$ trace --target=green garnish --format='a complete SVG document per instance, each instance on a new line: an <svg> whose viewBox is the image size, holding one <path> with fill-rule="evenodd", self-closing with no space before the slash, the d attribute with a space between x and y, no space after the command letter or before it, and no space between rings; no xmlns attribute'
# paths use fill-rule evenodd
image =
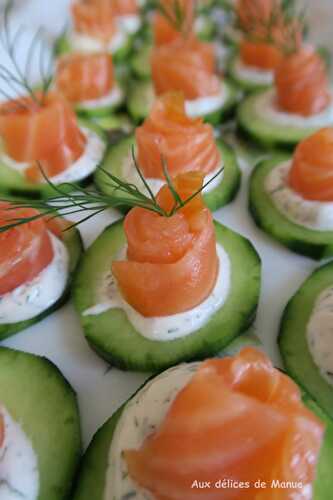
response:
<svg viewBox="0 0 333 500"><path fill-rule="evenodd" d="M6 225L0 226L0 234L16 227L45 217L49 220L60 217L64 217L75 214L84 214L90 212L77 222L64 230L68 230L92 218L108 209L126 205L130 207L140 207L151 211L165 217L170 217L189 203L223 172L224 166L208 181L198 190L183 201L176 190L168 171L167 164L164 158L162 159L163 169L166 181L174 200L174 205L170 211L166 211L159 205L155 196L149 187L142 173L132 150L133 164L148 191L147 195L141 192L135 184L129 183L117 177L100 167L101 171L108 177L108 185L114 189L115 195L110 194L106 195L83 187L75 183L65 183L60 186L55 185L45 174L39 163L39 168L47 184L51 187L55 194L46 200L15 200L1 196L0 201L9 202L8 211L25 208L32 208L42 212L30 217L19 217L11 219ZM70 193L66 192L69 188Z"/></svg>
<svg viewBox="0 0 333 500"><path fill-rule="evenodd" d="M23 93L28 95L37 106L42 106L52 82L52 73L53 57L47 58L46 49L46 45L42 37L43 29L39 29L33 37L30 44L27 49L25 59L24 70L18 62L18 53L22 36L27 31L21 25L13 34L10 25L10 18L13 7L13 0L8 0L3 10L3 19L1 29L0 41L12 64L13 70L9 70L5 65L0 64L0 79L8 86L8 91L0 89L2 96L9 101L16 100L15 104L11 102L11 107L7 110L30 109L27 103L21 98ZM39 59L39 68L41 84L36 91L30 82L31 64L37 55Z"/></svg>
<svg viewBox="0 0 333 500"><path fill-rule="evenodd" d="M173 0L172 4L170 8L165 7L162 0L157 0L153 3L155 4L155 8L169 23L174 29L180 33L185 37L188 35L191 28L191 23L188 22L188 18L186 9L185 4L182 0Z"/></svg>
<svg viewBox="0 0 333 500"><path fill-rule="evenodd" d="M245 24L236 9L236 27L243 32L244 36L251 41L262 43L268 43L277 47L283 54L289 55L298 51L306 25L306 16L307 8L306 4L301 10L298 6L295 0L284 0L275 2L268 17L264 18L258 14L259 6L256 9L256 0L253 0L251 11L247 14ZM280 34L283 29L283 35Z"/></svg>

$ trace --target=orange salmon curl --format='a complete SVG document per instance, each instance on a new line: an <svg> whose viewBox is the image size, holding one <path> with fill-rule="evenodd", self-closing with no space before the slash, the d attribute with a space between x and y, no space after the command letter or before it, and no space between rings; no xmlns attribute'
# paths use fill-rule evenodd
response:
<svg viewBox="0 0 333 500"><path fill-rule="evenodd" d="M273 13L279 8L281 4L281 0L237 0L236 5L236 12L241 26L244 31L253 32L253 27L258 25L267 23L271 17Z"/></svg>
<svg viewBox="0 0 333 500"><path fill-rule="evenodd" d="M274 71L278 66L281 62L283 57L281 50L277 47L272 44L258 41L259 42L244 39L241 43L240 48L240 56L243 63L247 65L267 71L271 70Z"/></svg>
<svg viewBox="0 0 333 500"><path fill-rule="evenodd" d="M113 11L116 16L136 15L139 13L139 9L138 0L109 0L110 3L111 1ZM99 1L101 0L97 0L97 2Z"/></svg>
<svg viewBox="0 0 333 500"><path fill-rule="evenodd" d="M164 179L162 160L161 154L166 161L170 174L173 176L190 171L200 171L207 174L215 170L221 163L221 156L215 142L213 129L209 124L205 124L201 118L194 119L187 116L185 110L185 101L182 93L168 93L157 99L149 116L141 126L136 129L136 140L138 151L138 162L146 178L155 178Z"/></svg>
<svg viewBox="0 0 333 500"><path fill-rule="evenodd" d="M130 477L141 487L146 489L157 500L273 500L312 499L312 486L316 473L316 468L325 429L319 419L308 410L302 402L300 390L291 379L274 368L268 357L257 349L248 347L233 357L206 361L201 364L190 381L176 396L159 428L145 439L141 447L135 450L125 450L124 455ZM274 488L273 480L294 482L295 488ZM255 488L255 483L259 480L266 482L266 488ZM193 487L199 480L201 484L210 483L206 488ZM242 482L248 483L249 487L231 487ZM217 486L225 479L226 487Z"/></svg>
<svg viewBox="0 0 333 500"><path fill-rule="evenodd" d="M115 35L117 28L115 16L111 0L72 0L71 9L72 17L75 31L101 40L107 42Z"/></svg>
<svg viewBox="0 0 333 500"><path fill-rule="evenodd" d="M65 170L82 155L86 144L86 139L78 127L76 115L62 95L56 92L50 92L44 96L40 93L35 94L39 104L34 101L30 96L6 102L0 106L0 134L4 143L5 151L14 161L32 163L32 166L25 170L26 177L33 182L38 182L43 179L36 161L41 162L45 174L52 177Z"/></svg>
<svg viewBox="0 0 333 500"><path fill-rule="evenodd" d="M76 103L81 101L99 99L109 94L114 84L114 73L111 55L104 53L97 53L95 54L73 54L62 57L58 63L56 75L56 85L59 91L71 102Z"/></svg>
<svg viewBox="0 0 333 500"><path fill-rule="evenodd" d="M312 47L304 47L298 51L284 57L280 65L276 68L275 81L277 97L277 104L280 109L287 112L298 114L304 116L311 116L321 112L329 106L331 99L328 76L325 63L317 52Z"/></svg>
<svg viewBox="0 0 333 500"><path fill-rule="evenodd" d="M291 187L306 199L320 201L333 201L333 128L324 128L303 141L298 145L294 154L292 165L289 176L289 183Z"/></svg>
<svg viewBox="0 0 333 500"><path fill-rule="evenodd" d="M169 218L139 207L132 209L125 218L124 226L128 244L127 261L113 261L112 270L124 298L134 308L145 317L158 317L176 314L193 308L205 300L215 286L218 269L218 260L216 250L216 241L212 215L204 205L200 194L185 207ZM181 198L185 200L203 186L203 175L198 172L179 175L174 181L174 185ZM165 210L171 210L174 202L168 187L164 185L157 197L158 204Z"/></svg>
<svg viewBox="0 0 333 500"><path fill-rule="evenodd" d="M302 36L303 27L301 21L296 18L292 19L285 15L280 1L276 0L272 1L255 0L250 2L241 0L244 10L243 15L248 14L250 23L248 32L246 32L240 46L240 55L242 60L245 64L265 70L276 70L281 63L285 52L290 48L289 45L293 45L294 50L301 48L303 35ZM240 11L240 21L242 24L242 15Z"/></svg>
<svg viewBox="0 0 333 500"><path fill-rule="evenodd" d="M153 36L155 45L159 46L170 43L180 38L191 31L192 31L194 19L194 12L195 4L194 0L181 0L180 4L185 13L185 17L182 29L183 32L178 31L174 25L163 15L160 13L155 13L153 21ZM165 0L161 3L167 11L170 17L174 18L173 8L174 0Z"/></svg>
<svg viewBox="0 0 333 500"><path fill-rule="evenodd" d="M53 249L45 221L40 219L18 226L0 234L0 295L10 292L22 284L31 280L41 272L52 260L54 254ZM26 208L8 210L12 206L6 202L0 202L0 227L10 224L13 219L33 217L39 213L37 210ZM1 441L1 427L0 429L0 443Z"/></svg>
<svg viewBox="0 0 333 500"><path fill-rule="evenodd" d="M210 96L218 94L220 90L220 81L216 74L216 67L215 50L212 44L200 42L193 33L186 38L182 37L171 43L153 49L151 59L152 76L156 94L159 95L171 91L180 91L184 93L186 100L192 100L201 97Z"/></svg>

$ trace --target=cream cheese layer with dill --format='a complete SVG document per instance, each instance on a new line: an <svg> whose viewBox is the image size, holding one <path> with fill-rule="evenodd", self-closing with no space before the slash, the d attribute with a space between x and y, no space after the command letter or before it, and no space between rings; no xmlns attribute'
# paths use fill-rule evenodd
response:
<svg viewBox="0 0 333 500"><path fill-rule="evenodd" d="M200 363L190 363L171 368L146 384L126 405L116 426L108 456L108 465L105 480L105 487L103 500L121 500L125 499L146 500L153 500L153 496L148 492L137 485L129 476L127 466L123 458L123 451L127 449L137 449L141 447L145 439L161 425L171 405L178 394L190 381Z"/></svg>
<svg viewBox="0 0 333 500"><path fill-rule="evenodd" d="M140 191L149 194L133 163L133 159L130 151L129 154L124 158L123 163L121 167L121 176L129 183L136 185ZM221 160L221 164L215 169L211 172L205 176L203 183L205 184L209 183L203 190L203 194L207 194L218 187L222 181L224 176L224 171L222 170L223 166L223 162ZM145 178L145 180L154 195L156 195L165 183L165 180L161 179L151 178ZM219 176L217 174L220 172Z"/></svg>
<svg viewBox="0 0 333 500"><path fill-rule="evenodd" d="M141 25L141 18L139 15L131 14L133 15L127 14L129 15L123 15L118 17L117 20L117 24L120 30L126 33L131 35L134 34L140 29Z"/></svg>
<svg viewBox="0 0 333 500"><path fill-rule="evenodd" d="M90 176L96 169L101 162L105 154L106 146L104 142L96 132L86 127L80 127L80 128L86 139L86 143L85 148L82 154L69 168L50 178L51 181L55 184L59 184L69 182L78 182ZM28 163L17 162L2 152L0 156L0 163L23 174L30 164ZM46 180L42 178L41 183L46 183Z"/></svg>
<svg viewBox="0 0 333 500"><path fill-rule="evenodd" d="M234 76L240 80L250 81L251 83L261 85L272 85L274 81L274 72L270 70L265 70L252 66L247 65L242 61L240 57L237 57L233 64L233 70Z"/></svg>
<svg viewBox="0 0 333 500"><path fill-rule="evenodd" d="M124 93L122 89L121 89L119 85L115 85L110 92L106 95L97 99L86 100L81 102L77 103L77 107L81 110L91 110L116 106L121 103L124 97Z"/></svg>
<svg viewBox="0 0 333 500"><path fill-rule="evenodd" d="M118 29L109 41L106 42L106 43L99 39L88 35L87 34L79 33L73 30L69 35L69 40L72 50L76 52L90 53L94 53L107 51L113 54L123 47L127 43L128 37L127 33L123 30Z"/></svg>
<svg viewBox="0 0 333 500"><path fill-rule="evenodd" d="M217 243L217 253L219 264L219 269L215 285L208 297L200 304L191 310L172 315L160 317L145 317L133 308L123 297L111 270L105 277L100 289L98 303L83 312L83 316L96 316L113 309L122 309L137 332L147 339L155 341L169 341L184 337L203 327L216 312L221 308L228 298L231 286L231 276L232 270L229 256L221 245ZM127 248L125 246L120 254L115 260L122 260L126 259Z"/></svg>
<svg viewBox="0 0 333 500"><path fill-rule="evenodd" d="M282 126L289 126L299 128L307 128L312 129L317 127L320 128L329 125L333 125L333 93L331 93L331 100L329 106L321 112L307 117L292 113L285 112L279 109L276 102L276 93L274 89L271 89L267 91L257 95L254 106L256 116L263 119L266 122Z"/></svg>
<svg viewBox="0 0 333 500"><path fill-rule="evenodd" d="M308 323L307 325L306 332L308 347L313 360L324 379L332 385L333 385L333 284L332 286L324 290L318 297L316 301Z"/></svg>
<svg viewBox="0 0 333 500"><path fill-rule="evenodd" d="M38 460L32 444L19 423L15 421L6 408L0 405L0 414L4 420L4 432L5 430L4 440L0 448L0 500L38 500L40 485L39 478Z"/></svg>
<svg viewBox="0 0 333 500"><path fill-rule="evenodd" d="M265 179L265 187L266 191L271 198L278 211L282 213L287 218L292 222L309 229L321 231L329 231L333 230L333 202L327 202L307 200L289 186L288 181L289 174L292 164L292 159L274 167Z"/></svg>
<svg viewBox="0 0 333 500"><path fill-rule="evenodd" d="M66 248L62 241L51 233L50 234L54 255L52 261L36 276L32 280L22 284L13 290L0 296L0 324L11 324L31 319L42 313L56 303L62 296L67 286L69 271L69 256Z"/></svg>
<svg viewBox="0 0 333 500"><path fill-rule="evenodd" d="M215 95L200 97L196 99L190 100L185 100L185 109L188 116L192 118L196 118L205 116L220 110L224 106L228 100L230 96L231 91L229 87L226 83L222 81L220 87L219 92ZM153 85L149 85L146 90L147 94L146 98L148 107L150 112L156 97Z"/></svg>
<svg viewBox="0 0 333 500"><path fill-rule="evenodd" d="M219 92L215 95L210 96L202 97L192 100L185 100L185 109L188 116L195 118L210 114L215 112L222 108L227 101L230 95L230 91L226 83L222 81Z"/></svg>

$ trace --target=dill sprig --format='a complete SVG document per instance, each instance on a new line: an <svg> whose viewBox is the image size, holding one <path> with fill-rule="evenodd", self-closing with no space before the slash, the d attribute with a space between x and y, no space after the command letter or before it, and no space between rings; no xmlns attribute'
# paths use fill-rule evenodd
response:
<svg viewBox="0 0 333 500"><path fill-rule="evenodd" d="M156 11L160 13L176 31L180 33L185 37L187 37L191 29L191 24L189 21L186 8L185 3L180 0L174 0L169 8L164 5L162 0L155 0L154 4Z"/></svg>
<svg viewBox="0 0 333 500"><path fill-rule="evenodd" d="M49 186L55 194L46 200L16 200L12 198L1 197L0 201L9 202L10 206L6 209L10 212L17 209L32 208L37 210L41 213L28 217L14 217L8 220L8 224L0 226L0 234L14 228L46 217L47 220L73 215L82 214L82 218L65 229L68 230L85 222L110 208L118 208L124 206L144 208L164 217L171 217L189 203L223 172L223 167L208 181L199 189L183 201L176 189L169 173L166 160L162 157L162 162L165 179L174 200L172 210L166 210L161 207L146 181L135 157L134 148L132 148L133 164L145 187L147 194L143 193L135 184L129 183L117 177L101 167L98 168L107 176L107 185L113 189L113 193L105 194L83 187L75 183L65 183L59 186L54 184L46 175L39 163L40 172Z"/></svg>
<svg viewBox="0 0 333 500"><path fill-rule="evenodd" d="M41 28L37 30L28 47L25 59L25 64L20 65L18 58L18 53L20 46L20 42L26 30L25 26L21 26L14 32L11 31L10 20L13 7L13 0L8 0L3 10L3 19L1 27L0 41L12 64L13 70L8 69L4 64L0 64L0 79L6 84L10 91L0 89L0 93L9 101L16 100L15 104L11 103L13 111L20 109L30 109L26 101L21 97L26 95L30 97L34 104L39 107L43 105L44 101L52 82L52 72L53 58L49 57L47 61L46 52L47 48L42 36L43 32ZM39 70L41 83L37 90L33 86L30 82L31 78L31 64L38 56L39 64Z"/></svg>
<svg viewBox="0 0 333 500"><path fill-rule="evenodd" d="M256 8L256 0L253 0L250 11L246 14L245 22L241 18L241 14L236 10L236 27L241 30L246 38L253 42L268 43L277 47L283 54L288 55L298 51L302 40L302 35L305 31L307 6L306 5L300 10L295 1L296 0L276 0L273 5L270 13L266 18L257 14L260 7Z"/></svg>

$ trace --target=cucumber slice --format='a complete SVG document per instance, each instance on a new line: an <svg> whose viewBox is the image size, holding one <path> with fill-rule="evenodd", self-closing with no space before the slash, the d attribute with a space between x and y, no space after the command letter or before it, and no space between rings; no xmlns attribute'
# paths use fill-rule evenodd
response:
<svg viewBox="0 0 333 500"><path fill-rule="evenodd" d="M118 131L122 131L125 133L129 133L133 130L134 126L129 116L125 113L118 114L113 114L108 116L98 117L93 117L93 122L101 129L106 132Z"/></svg>
<svg viewBox="0 0 333 500"><path fill-rule="evenodd" d="M107 228L88 250L83 259L74 284L74 302L79 315L87 341L96 352L106 360L123 369L156 372L183 361L206 357L219 351L251 324L255 316L260 289L261 264L259 256L250 242L243 237L218 223L215 223L217 241L223 245L231 260L232 272L231 292L223 306L204 327L186 337L171 341L160 342L148 340L137 332L121 309L112 309L95 316L84 315L85 311L98 303L100 281L110 268L111 262L123 247L126 241L122 221L118 221Z"/></svg>
<svg viewBox="0 0 333 500"><path fill-rule="evenodd" d="M281 323L279 338L279 345L282 357L287 371L298 383L302 385L316 402L324 410L333 418L333 388L323 377L314 362L308 347L306 336L306 329L316 301L321 292L333 285L333 264L329 263L316 270L305 282L294 296L289 302L284 312Z"/></svg>
<svg viewBox="0 0 333 500"><path fill-rule="evenodd" d="M54 47L54 54L57 58L62 56L73 51L70 39L66 33L64 33L58 37L55 42ZM123 46L119 48L112 54L112 58L114 63L120 63L124 61L128 56L132 49L133 37L128 35L125 41Z"/></svg>
<svg viewBox="0 0 333 500"><path fill-rule="evenodd" d="M152 83L148 81L134 81L130 84L127 103L128 110L133 119L138 123L142 122L147 117L155 99L155 95ZM206 115L203 115L204 120L214 125L220 124L223 119L232 113L239 100L239 91L230 81L223 79L224 86L227 93L226 99L223 106Z"/></svg>
<svg viewBox="0 0 333 500"><path fill-rule="evenodd" d="M0 341L1 341L35 324L51 314L53 312L60 308L68 299L70 294L70 288L73 276L76 270L83 251L83 245L79 231L75 228L62 232L62 240L66 247L69 255L69 274L66 288L63 294L57 302L37 316L29 320L8 324L0 324Z"/></svg>
<svg viewBox="0 0 333 500"><path fill-rule="evenodd" d="M106 483L106 474L108 467L108 456L114 433L122 412L126 410L126 402L97 432L93 438L83 459L78 480L73 498L73 500L103 500ZM326 429L323 445L321 449L314 486L313 500L326 500L330 498L333 486L333 480L331 472L333 457L333 421L310 399L308 395L304 394L303 401L307 407L319 417L325 425Z"/></svg>
<svg viewBox="0 0 333 500"><path fill-rule="evenodd" d="M251 95L244 99L239 106L237 115L239 127L254 140L263 146L269 148L283 146L281 147L293 148L298 143L321 128L321 126L309 127L279 124L271 121L262 113L258 113L257 108L258 99L262 98L263 92L259 92ZM333 125L333 120L325 125L329 126Z"/></svg>
<svg viewBox="0 0 333 500"><path fill-rule="evenodd" d="M199 39L203 41L209 41L207 42L213 41L217 33L217 25L215 19L214 20L209 12L202 12L197 18L195 22L195 30Z"/></svg>
<svg viewBox="0 0 333 500"><path fill-rule="evenodd" d="M252 332L250 327L249 331L233 340L227 347L223 349L219 355L219 357L233 356L239 353L243 348L248 347L252 347L263 350L263 346L261 342L257 336Z"/></svg>
<svg viewBox="0 0 333 500"><path fill-rule="evenodd" d="M220 127L219 131L220 135L223 139L234 151L239 162L245 162L246 167L250 167L254 166L268 156L272 155L266 151L262 149L252 142L248 141L248 140L237 133L237 126L235 122L228 122Z"/></svg>
<svg viewBox="0 0 333 500"><path fill-rule="evenodd" d="M22 197L34 199L44 198L48 198L55 195L54 189L48 183L34 183L30 182L18 171L0 162L0 193L14 197ZM79 119L80 126L87 128L93 131L106 143L107 138L103 130L91 121ZM91 178L91 174L87 177L77 183L83 186L89 184ZM63 191L70 192L72 188L67 184L61 184L60 186Z"/></svg>
<svg viewBox="0 0 333 500"><path fill-rule="evenodd" d="M78 467L81 451L80 422L75 393L58 369L49 360L37 356L5 348L0 348L0 399L15 421L19 422L32 444L37 455L40 480L40 487L38 500L66 500L70 498L74 476Z"/></svg>
<svg viewBox="0 0 333 500"><path fill-rule="evenodd" d="M250 211L256 223L260 228L282 244L294 252L319 260L333 255L333 231L318 231L301 226L292 222L283 214L278 210L265 188L265 180L273 168L285 161L288 157L284 155L275 155L275 156L258 164L252 173L250 181L250 194L249 199Z"/></svg>
<svg viewBox="0 0 333 500"><path fill-rule="evenodd" d="M211 191L204 195L204 199L207 206L213 211L225 205L234 199L238 191L240 185L241 173L234 153L232 149L220 140L216 140L224 162L224 174L222 179L218 186ZM121 193L115 191L110 185L110 180L105 172L106 171L120 178L123 178L123 166L128 160L132 147L135 143L134 136L130 136L109 147L109 149L101 166L104 169L98 169L95 174L94 181L98 189L105 194L112 194L112 196L121 196ZM121 209L126 212L130 207L123 206Z"/></svg>
<svg viewBox="0 0 333 500"><path fill-rule="evenodd" d="M129 86L127 98L127 108L129 113L132 118L136 123L140 123L147 117L155 99L155 94L152 83L149 81L133 80Z"/></svg>
<svg viewBox="0 0 333 500"><path fill-rule="evenodd" d="M136 77L140 79L147 80L151 78L151 74L150 59L152 51L152 47L151 43L146 43L142 45L142 46L135 50L133 55L131 59L131 67L133 72Z"/></svg>
<svg viewBox="0 0 333 500"><path fill-rule="evenodd" d="M235 84L242 90L247 93L265 90L273 86L273 75L272 80L270 83L259 83L255 79L245 78L241 75L237 69L237 65L239 58L239 53L235 53L231 58L228 65L228 75Z"/></svg>

